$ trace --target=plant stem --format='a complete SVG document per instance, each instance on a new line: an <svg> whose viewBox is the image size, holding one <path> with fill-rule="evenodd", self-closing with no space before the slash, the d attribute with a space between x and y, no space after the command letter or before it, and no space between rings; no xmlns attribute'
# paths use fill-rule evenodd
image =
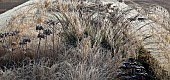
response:
<svg viewBox="0 0 170 80"><path fill-rule="evenodd" d="M55 37L54 39L54 24L53 27L53 55L55 51L54 48L54 43L55 45L54 41Z"/></svg>
<svg viewBox="0 0 170 80"><path fill-rule="evenodd" d="M48 36L46 34L45 46L44 55L46 51L47 41Z"/></svg>
<svg viewBox="0 0 170 80"><path fill-rule="evenodd" d="M41 38L39 38L39 41L37 53L37 59L38 63L39 61L40 55L39 57L40 50Z"/></svg>
<svg viewBox="0 0 170 80"><path fill-rule="evenodd" d="M37 62L39 62L40 55L39 57L40 50L39 52L40 49L41 39L42 38L39 38L39 42L37 52ZM40 31L39 29L39 33L40 35Z"/></svg>

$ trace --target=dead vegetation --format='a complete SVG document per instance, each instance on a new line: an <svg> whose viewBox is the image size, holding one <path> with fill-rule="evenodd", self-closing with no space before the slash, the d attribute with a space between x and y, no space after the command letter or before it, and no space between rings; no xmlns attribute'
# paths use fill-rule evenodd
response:
<svg viewBox="0 0 170 80"><path fill-rule="evenodd" d="M21 79L36 80L104 80L117 79L117 71L122 61L123 60L129 57L136 57L136 50L138 46L133 36L129 33L128 29L130 23L122 16L118 14L119 10L118 8L112 5L112 3L107 4L103 4L100 2L90 3L86 3L82 1L71 0L69 1L55 0L57 1L48 1L36 2L30 6L31 8L25 11L21 11L20 14L13 16L6 27L1 28L3 34L10 33L10 31L18 31L17 35L11 36L3 36L2 41L0 45L1 55L0 65L1 69L0 75L0 79L5 80L11 80L9 79L17 80Z"/></svg>

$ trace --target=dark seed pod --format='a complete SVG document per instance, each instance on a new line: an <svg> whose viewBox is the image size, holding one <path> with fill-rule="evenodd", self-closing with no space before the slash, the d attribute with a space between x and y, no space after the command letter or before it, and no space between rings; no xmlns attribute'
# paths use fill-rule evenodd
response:
<svg viewBox="0 0 170 80"><path fill-rule="evenodd" d="M8 36L14 36L14 32L10 32L9 31Z"/></svg>
<svg viewBox="0 0 170 80"><path fill-rule="evenodd" d="M22 42L27 42L25 43L30 42L32 41L28 38L26 38L22 40L24 41Z"/></svg>
<svg viewBox="0 0 170 80"><path fill-rule="evenodd" d="M45 35L41 33L39 33L37 37L40 38L45 38Z"/></svg>
<svg viewBox="0 0 170 80"><path fill-rule="evenodd" d="M43 34L48 35L52 34L52 31L48 29L47 29L43 31Z"/></svg>
<svg viewBox="0 0 170 80"><path fill-rule="evenodd" d="M26 41L30 43L32 41L29 39Z"/></svg>
<svg viewBox="0 0 170 80"><path fill-rule="evenodd" d="M18 45L26 45L27 43L22 41L18 43L20 44Z"/></svg>
<svg viewBox="0 0 170 80"><path fill-rule="evenodd" d="M4 37L7 37L8 35L8 33L4 33Z"/></svg>
<svg viewBox="0 0 170 80"><path fill-rule="evenodd" d="M27 37L23 37L20 42L19 44L22 45L24 45L32 41L28 38Z"/></svg>
<svg viewBox="0 0 170 80"><path fill-rule="evenodd" d="M36 30L43 30L44 28L42 26L38 25L36 26Z"/></svg>
<svg viewBox="0 0 170 80"><path fill-rule="evenodd" d="M3 38L4 36L4 34L0 33L0 38Z"/></svg>

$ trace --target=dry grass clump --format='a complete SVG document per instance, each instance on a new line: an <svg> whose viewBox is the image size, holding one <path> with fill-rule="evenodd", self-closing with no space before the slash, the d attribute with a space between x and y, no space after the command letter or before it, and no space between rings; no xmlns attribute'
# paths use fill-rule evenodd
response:
<svg viewBox="0 0 170 80"><path fill-rule="evenodd" d="M25 79L42 80L46 79L50 80L54 80L58 79L65 80L92 80L96 79L97 80L101 80L114 79L115 77L115 68L113 64L115 63L113 59L112 61L111 54L111 52L105 52L105 50L103 49L98 49L95 54L93 53L92 49L88 55L87 55L86 59L83 59L84 57L81 52L76 49L72 49L71 51L66 51L68 52L58 55L60 56L58 60L54 60L46 58L42 58L38 64L35 64L35 62L30 60L24 60L22 64L28 64L23 66L19 68L15 68L11 70L7 69L3 72L3 70L1 74L1 79L4 80L8 80L12 79L16 80L21 79Z"/></svg>
<svg viewBox="0 0 170 80"><path fill-rule="evenodd" d="M130 57L128 56L135 57L135 49L136 45L129 39L133 39L128 34L128 25L129 23L125 21L123 17L117 14L119 10L113 7L109 4L105 5L101 3L89 3L87 4L83 2L73 1L61 1L63 2L57 1L51 2L46 1L37 5L33 5L32 11L28 12L32 16L27 16L27 12L25 15L16 15L16 18L12 18L10 22L6 31L13 30L17 30L19 31L18 35L13 37L11 42L16 42L17 49L6 53L6 57L2 56L2 60L9 61L8 63L0 64L1 68L0 79L5 80L11 80L9 79L17 80L21 79L34 80L105 80L116 79L117 68L118 68L123 58ZM25 35L31 40L30 43L19 44ZM9 49L13 49L12 45L8 45L11 41L5 39L5 42L1 42L9 47L3 51L9 51ZM49 35L44 34L43 31L48 29L52 33ZM36 30L37 25L44 28ZM21 17L23 19L18 21ZM25 21L22 23L19 21ZM15 59L20 59L16 61ZM5 66L8 65L9 67Z"/></svg>

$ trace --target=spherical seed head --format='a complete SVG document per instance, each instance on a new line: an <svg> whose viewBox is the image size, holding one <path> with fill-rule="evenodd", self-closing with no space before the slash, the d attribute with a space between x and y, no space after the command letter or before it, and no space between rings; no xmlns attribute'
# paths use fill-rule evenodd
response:
<svg viewBox="0 0 170 80"><path fill-rule="evenodd" d="M27 43L22 41L18 43L20 44L18 45L26 45Z"/></svg>
<svg viewBox="0 0 170 80"><path fill-rule="evenodd" d="M36 28L36 30L43 30L43 27L39 25L37 25Z"/></svg>
<svg viewBox="0 0 170 80"><path fill-rule="evenodd" d="M0 38L3 38L4 36L1 32L0 34Z"/></svg>
<svg viewBox="0 0 170 80"><path fill-rule="evenodd" d="M8 33L4 33L4 37L7 37L8 35Z"/></svg>
<svg viewBox="0 0 170 80"><path fill-rule="evenodd" d="M31 41L31 39L29 39L26 41L30 43Z"/></svg>
<svg viewBox="0 0 170 80"><path fill-rule="evenodd" d="M9 36L14 36L14 33L13 32L9 32L8 35Z"/></svg>
<svg viewBox="0 0 170 80"><path fill-rule="evenodd" d="M40 30L43 30L44 29L41 25L40 28Z"/></svg>
<svg viewBox="0 0 170 80"><path fill-rule="evenodd" d="M52 34L51 30L47 29L43 31L43 34L48 35Z"/></svg>
<svg viewBox="0 0 170 80"><path fill-rule="evenodd" d="M45 35L41 33L39 33L37 37L41 39L41 38L45 38Z"/></svg>
<svg viewBox="0 0 170 80"><path fill-rule="evenodd" d="M22 42L27 42L25 43L30 42L32 41L28 38L26 38L22 40L24 41Z"/></svg>

